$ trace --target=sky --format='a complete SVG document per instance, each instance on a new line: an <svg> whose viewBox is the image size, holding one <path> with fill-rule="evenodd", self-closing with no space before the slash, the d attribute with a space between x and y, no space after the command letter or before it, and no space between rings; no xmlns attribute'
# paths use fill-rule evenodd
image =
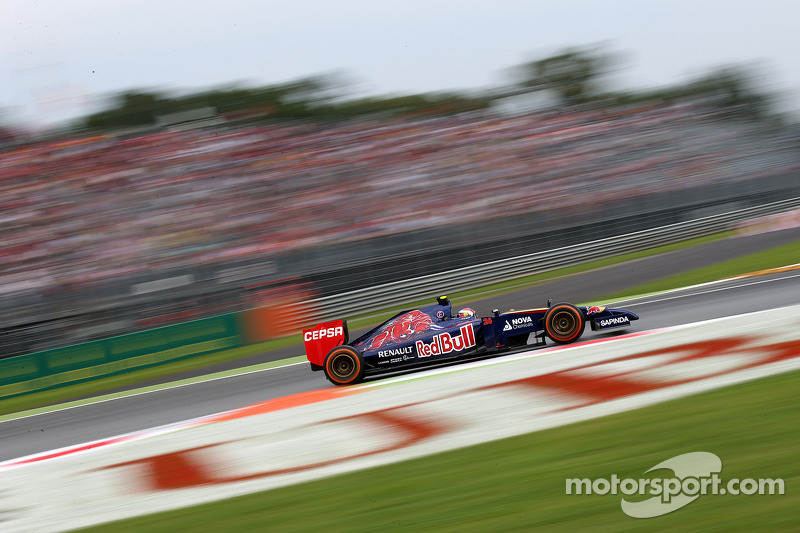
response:
<svg viewBox="0 0 800 533"><path fill-rule="evenodd" d="M642 89L680 83L722 64L756 65L756 84L781 96L783 106L792 111L800 110L800 64L795 51L800 49L800 3L794 0L728 1L712 0L384 0L224 0L1 0L0 5L0 122L40 126L99 110L108 95L132 89L165 90L185 92L232 85L264 86L318 74L339 73L357 95L407 94L451 90L478 90L509 83L511 67L575 46L600 46L622 58L613 81L618 89Z"/></svg>

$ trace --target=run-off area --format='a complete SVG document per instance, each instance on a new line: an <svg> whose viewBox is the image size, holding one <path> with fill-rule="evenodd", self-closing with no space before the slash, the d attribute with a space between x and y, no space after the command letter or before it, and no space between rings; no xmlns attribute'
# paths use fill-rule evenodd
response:
<svg viewBox="0 0 800 533"><path fill-rule="evenodd" d="M631 409L800 367L800 305L556 349L541 350L379 381L359 387L327 389L274 400L229 413L141 433L89 447L83 446L0 464L0 523L3 531L59 531L231 497L548 428Z"/></svg>

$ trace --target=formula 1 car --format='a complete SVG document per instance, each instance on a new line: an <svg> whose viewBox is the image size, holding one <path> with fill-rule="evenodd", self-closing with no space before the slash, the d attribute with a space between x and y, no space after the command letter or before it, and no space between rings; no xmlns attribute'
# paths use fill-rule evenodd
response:
<svg viewBox="0 0 800 533"><path fill-rule="evenodd" d="M580 307L567 303L550 304L545 308L500 313L496 309L491 316L477 317L471 309L452 317L450 300L445 296L437 298L436 304L418 309L403 311L351 342L346 321L340 320L322 323L303 331L306 354L313 371L323 370L329 381L337 385L347 385L360 382L365 376L494 354L534 345L545 345L547 337L557 344L568 344L576 341L582 336L587 321L594 331L628 326L639 317L633 312L600 306Z"/></svg>

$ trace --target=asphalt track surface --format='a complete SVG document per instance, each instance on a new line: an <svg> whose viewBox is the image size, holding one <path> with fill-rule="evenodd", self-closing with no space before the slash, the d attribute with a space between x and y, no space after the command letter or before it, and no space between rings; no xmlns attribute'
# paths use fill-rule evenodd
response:
<svg viewBox="0 0 800 533"><path fill-rule="evenodd" d="M331 386L319 372L312 372L305 363L186 385L27 417L0 423L0 461L55 449L212 414L287 395ZM586 301L683 270L687 270L800 239L800 228L751 237L732 239L619 265L482 300L463 302L486 315L493 308L505 309L543 306L549 296L559 301ZM626 302L620 306L640 314L641 320L633 324L631 331L640 331L792 305L800 302L800 269L786 272L739 279ZM274 359L302 355L301 347L293 347L240 362L247 365ZM584 339L617 335L613 332L599 334L587 330Z"/></svg>
<svg viewBox="0 0 800 533"><path fill-rule="evenodd" d="M467 300L454 300L453 308L472 307L479 315L489 315L493 309L505 310L544 307L548 298L552 298L554 303L563 302L583 303L591 301L678 273L706 266L794 242L800 243L800 227L750 236L730 238L604 268L555 280L532 287L517 290L483 299L478 297ZM292 357L304 354L302 346L291 346L199 369L188 371L167 377L154 379L132 386L105 391L111 393L205 375ZM351 338L358 336L361 332L351 330ZM435 294L431 296L431 303L439 294Z"/></svg>

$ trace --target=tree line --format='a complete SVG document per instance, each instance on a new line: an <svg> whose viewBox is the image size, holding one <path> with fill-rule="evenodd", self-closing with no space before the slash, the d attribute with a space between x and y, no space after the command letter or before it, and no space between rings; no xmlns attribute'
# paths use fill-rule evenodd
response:
<svg viewBox="0 0 800 533"><path fill-rule="evenodd" d="M75 125L81 129L104 130L155 125L162 116L209 107L220 116L252 120L288 120L311 119L337 121L369 116L445 115L486 109L503 99L524 94L546 93L550 96L554 108L560 109L584 106L606 106L631 105L646 102L668 102L688 99L699 100L722 111L727 116L752 119L763 119L770 116L771 98L752 85L753 74L743 66L731 66L719 68L688 82L656 90L633 92L604 91L600 82L616 62L616 57L601 48L568 48L553 55L518 65L512 69L513 82L479 94L453 92L381 97L348 98L339 79L331 75L312 76L286 83L254 88L238 87L221 88L180 96L155 91L133 90L115 96L107 109L83 118Z"/></svg>

